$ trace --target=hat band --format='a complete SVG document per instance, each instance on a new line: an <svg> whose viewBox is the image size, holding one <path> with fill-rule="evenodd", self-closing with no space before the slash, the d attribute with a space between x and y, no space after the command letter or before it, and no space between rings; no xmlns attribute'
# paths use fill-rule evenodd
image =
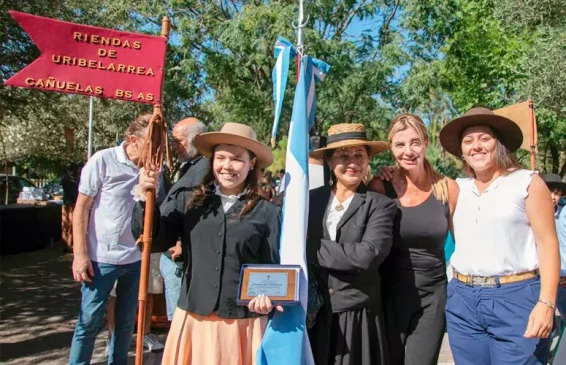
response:
<svg viewBox="0 0 566 365"><path fill-rule="evenodd" d="M327 139L327 144L333 143L345 140L350 140L354 139L361 140L367 140L366 133L364 132L344 132L346 133L341 133L328 136Z"/></svg>

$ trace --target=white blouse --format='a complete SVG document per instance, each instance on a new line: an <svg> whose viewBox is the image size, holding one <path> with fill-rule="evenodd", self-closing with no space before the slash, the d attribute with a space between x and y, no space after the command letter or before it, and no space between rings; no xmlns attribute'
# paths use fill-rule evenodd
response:
<svg viewBox="0 0 566 365"><path fill-rule="evenodd" d="M348 208L355 194L350 197L340 204L334 193L331 193L328 205L326 211L326 227L329 233L331 240L334 241L336 240L336 232L337 226L341 219L344 214Z"/></svg>
<svg viewBox="0 0 566 365"><path fill-rule="evenodd" d="M532 182L533 172L528 170L518 170L505 176L500 176L490 184L484 192L480 194L472 178L457 179L460 190L456 208L453 219L455 242L455 251L451 259L451 263L455 270L466 275L488 276L505 275L525 272L538 269L539 265L535 238L526 213L525 204L525 199L528 195L528 188Z"/></svg>
<svg viewBox="0 0 566 365"><path fill-rule="evenodd" d="M226 213L231 207L240 197L246 193L245 189L242 193L235 195L224 195L220 190L219 186L216 186L215 193L216 195L220 196L223 208L224 213Z"/></svg>

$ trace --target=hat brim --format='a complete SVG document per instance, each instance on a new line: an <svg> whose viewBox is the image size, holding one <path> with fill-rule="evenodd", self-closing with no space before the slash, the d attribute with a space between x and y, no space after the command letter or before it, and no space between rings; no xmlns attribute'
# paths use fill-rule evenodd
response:
<svg viewBox="0 0 566 365"><path fill-rule="evenodd" d="M369 152L368 154L370 157L383 152L388 149L388 143L381 141L375 141L353 140L343 140L326 147L317 149L309 153L309 156L318 159L323 158L326 151L342 148L354 147L359 146L365 146L369 147Z"/></svg>
<svg viewBox="0 0 566 365"><path fill-rule="evenodd" d="M566 182L545 182L549 190L558 189L562 191L564 193L566 193Z"/></svg>
<svg viewBox="0 0 566 365"><path fill-rule="evenodd" d="M214 147L220 144L225 144L239 146L253 152L257 159L257 168L265 168L271 165L274 161L274 157L270 149L264 144L253 139L229 133L217 132L211 132L198 135L195 137L193 142L197 150L203 155L210 159L214 151Z"/></svg>
<svg viewBox="0 0 566 365"><path fill-rule="evenodd" d="M439 139L442 146L446 151L459 158L462 156L461 144L462 134L466 128L476 126L486 126L494 128L498 133L498 138L510 151L515 152L521 147L523 140L523 135L519 126L511 120L502 116L496 115L483 115L473 115L460 117L446 124L441 130L439 134Z"/></svg>

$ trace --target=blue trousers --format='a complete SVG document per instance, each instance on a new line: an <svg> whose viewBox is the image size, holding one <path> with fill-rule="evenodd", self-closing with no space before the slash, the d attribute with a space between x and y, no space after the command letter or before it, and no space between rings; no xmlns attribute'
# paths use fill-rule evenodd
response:
<svg viewBox="0 0 566 365"><path fill-rule="evenodd" d="M92 262L94 273L91 283L83 283L81 288L82 298L80 312L72 342L69 361L69 365L86 365L90 364L96 336L102 326L108 299L115 282L117 281L116 291L117 295L115 307L115 327L111 342L110 350L108 358L108 365L126 365L128 360L128 351L131 343L134 327L134 323L137 307L141 262L124 265L116 265Z"/></svg>
<svg viewBox="0 0 566 365"><path fill-rule="evenodd" d="M165 294L167 313L167 318L171 321L178 303L182 281L182 268L168 257L165 255L161 255L160 264L160 271L164 280L165 288Z"/></svg>
<svg viewBox="0 0 566 365"><path fill-rule="evenodd" d="M527 339L522 336L526 330L530 313L538 301L540 290L540 278L535 278L527 280L503 285L493 288L489 288L476 286L472 287L454 279L450 281L447 291L446 320L450 345L456 365L524 365L547 364L551 342L550 339Z"/></svg>

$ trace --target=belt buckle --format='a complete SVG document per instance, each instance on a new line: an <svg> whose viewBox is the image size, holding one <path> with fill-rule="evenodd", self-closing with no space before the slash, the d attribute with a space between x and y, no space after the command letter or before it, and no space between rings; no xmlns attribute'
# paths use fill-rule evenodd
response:
<svg viewBox="0 0 566 365"><path fill-rule="evenodd" d="M489 288L491 288L495 287L495 284L489 282L491 278L492 277L475 277L476 280L473 281L473 284L477 286Z"/></svg>

